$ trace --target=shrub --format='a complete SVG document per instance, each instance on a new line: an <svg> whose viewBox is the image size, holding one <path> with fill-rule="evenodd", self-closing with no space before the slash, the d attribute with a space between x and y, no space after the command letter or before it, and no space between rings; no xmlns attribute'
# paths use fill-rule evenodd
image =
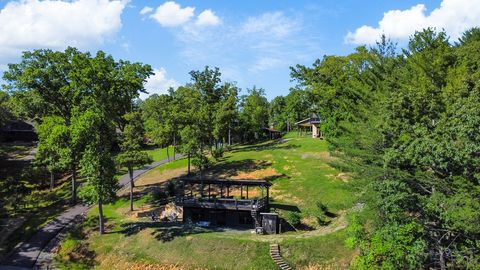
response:
<svg viewBox="0 0 480 270"><path fill-rule="evenodd" d="M316 217L317 223L321 226L329 225L330 221L328 221L328 210L327 206L322 203L321 201L317 201L316 204L316 205L318 209L318 213Z"/></svg>
<svg viewBox="0 0 480 270"><path fill-rule="evenodd" d="M211 165L211 161L204 155L202 154L197 156L192 159L192 164L201 171L202 171L209 168Z"/></svg>
<svg viewBox="0 0 480 270"><path fill-rule="evenodd" d="M288 223L294 227L297 227L301 222L301 217L299 213L297 212L290 212L286 215L286 219Z"/></svg>
<svg viewBox="0 0 480 270"><path fill-rule="evenodd" d="M224 151L223 147L218 147L220 148L217 148L212 151L212 155L215 160L217 160L224 156Z"/></svg>
<svg viewBox="0 0 480 270"><path fill-rule="evenodd" d="M316 204L317 207L320 212L324 214L328 212L328 210L327 206L322 203L321 201L317 201Z"/></svg>
<svg viewBox="0 0 480 270"><path fill-rule="evenodd" d="M155 189L152 193L152 195L153 199L157 201L162 200L168 198L168 194L163 190L159 188Z"/></svg>

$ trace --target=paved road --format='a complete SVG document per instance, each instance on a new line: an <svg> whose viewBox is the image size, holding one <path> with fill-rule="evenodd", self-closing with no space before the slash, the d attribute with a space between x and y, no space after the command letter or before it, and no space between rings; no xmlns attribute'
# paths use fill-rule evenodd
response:
<svg viewBox="0 0 480 270"><path fill-rule="evenodd" d="M50 241L67 225L76 217L86 212L89 206L79 204L70 208L61 214L55 219L37 232L27 241L23 243L3 261L0 266L0 270L27 269L31 269L34 267L38 257L41 252ZM134 181L140 176L150 170L158 166L169 162L168 158L161 160L145 166L139 169L134 171ZM122 176L119 180L120 187L123 187L129 184L129 174ZM176 155L176 158L181 158L181 155Z"/></svg>

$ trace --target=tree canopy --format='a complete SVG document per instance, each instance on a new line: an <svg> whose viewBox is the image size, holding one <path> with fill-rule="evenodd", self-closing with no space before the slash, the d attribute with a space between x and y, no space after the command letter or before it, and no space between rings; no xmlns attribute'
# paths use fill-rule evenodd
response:
<svg viewBox="0 0 480 270"><path fill-rule="evenodd" d="M299 87L312 91L316 104L327 122L326 130L333 152L341 157L346 167L356 173L358 179L369 181L364 199L369 207L375 210L376 218L368 221L373 227L356 226L368 222L361 217L354 219L350 229L349 245L360 247L361 253L355 260L353 266L359 269L390 269L447 268L456 267L472 269L480 266L479 246L480 200L479 169L480 155L478 129L480 125L478 65L480 44L478 28L465 33L456 44L452 44L445 33L428 28L412 36L407 48L400 52L393 43L384 38L373 48L359 47L355 53L345 56L327 56L315 62L312 67L298 66L292 69L292 77L299 82Z"/></svg>

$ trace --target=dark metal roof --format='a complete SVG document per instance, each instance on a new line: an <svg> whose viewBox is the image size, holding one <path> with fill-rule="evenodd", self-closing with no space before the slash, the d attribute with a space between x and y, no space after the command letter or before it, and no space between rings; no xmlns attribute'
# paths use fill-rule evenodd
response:
<svg viewBox="0 0 480 270"><path fill-rule="evenodd" d="M200 184L213 184L218 185L239 186L269 186L272 184L265 180L258 180L244 179L240 180L234 179L206 179L186 178L182 178L178 180L185 182L183 183Z"/></svg>
<svg viewBox="0 0 480 270"><path fill-rule="evenodd" d="M264 128L264 130L275 133L278 133L281 132L273 128Z"/></svg>
<svg viewBox="0 0 480 270"><path fill-rule="evenodd" d="M322 122L321 118L315 113L312 113L311 117L304 119L295 123L295 125L306 124L318 124Z"/></svg>

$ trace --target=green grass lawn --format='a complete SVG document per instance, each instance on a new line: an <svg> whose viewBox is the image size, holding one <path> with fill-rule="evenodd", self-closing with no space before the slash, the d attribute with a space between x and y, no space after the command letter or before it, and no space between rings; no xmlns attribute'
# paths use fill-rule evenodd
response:
<svg viewBox="0 0 480 270"><path fill-rule="evenodd" d="M173 160L173 148L174 147L171 146L163 148L148 147L150 148L143 151L145 152L149 155L153 162L161 160L166 158L169 157ZM116 174L115 176L117 179L128 173L127 167L123 167L118 169ZM136 167L133 169L138 169L141 167ZM168 156L167 153L167 148L168 150Z"/></svg>
<svg viewBox="0 0 480 270"><path fill-rule="evenodd" d="M303 221L314 223L319 211L318 202L323 203L336 218L332 218L332 224L327 226L315 225L313 231L304 231L290 232L276 236L258 236L246 231L225 231L185 230L151 223L132 220L127 213L128 201L122 199L113 204L105 206L108 234L102 235L84 228L88 232L80 237L71 234L65 242L58 257L63 262L78 250L87 249L89 254L95 257L95 262L87 262L82 266L95 266L99 269L108 269L132 267L129 263L136 263L178 265L188 269L278 269L268 255L269 242L280 242L282 254L287 262L299 269L305 268L316 269L327 267L338 269L346 268L355 252L344 246L346 222L335 222L345 217L357 200L357 191L355 183L348 175L340 172L329 164L335 160L328 154L326 141L309 138L297 138L295 132L287 135L288 140L281 144L269 142L253 145L240 146L225 154L224 158L210 169L211 174L228 175L268 172L267 178L272 182L271 193L274 210L285 216L290 211L299 211ZM163 173L187 166L187 159L181 159L159 167L146 174ZM95 224L97 211L94 207L89 214L92 220L91 227ZM147 201L145 197L135 201L138 208ZM71 268L72 264L65 264L65 268ZM78 263L83 260L75 260L79 268ZM105 261L116 262L109 264Z"/></svg>
<svg viewBox="0 0 480 270"><path fill-rule="evenodd" d="M152 159L154 161L158 161L166 158L169 156L171 159L173 156L173 147L171 146L163 148L156 148L145 150L145 152L147 152ZM167 148L168 150L168 156L167 153Z"/></svg>

